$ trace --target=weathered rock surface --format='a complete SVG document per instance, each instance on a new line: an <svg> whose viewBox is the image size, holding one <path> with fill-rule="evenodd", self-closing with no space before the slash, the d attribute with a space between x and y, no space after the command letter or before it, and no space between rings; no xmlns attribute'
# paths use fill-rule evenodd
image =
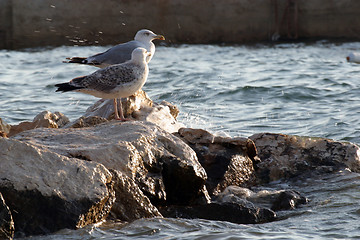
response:
<svg viewBox="0 0 360 240"><path fill-rule="evenodd" d="M201 164L205 169L208 176L206 185L209 192L214 195L222 191L228 186L232 185L245 186L253 185L255 181L255 176L254 163L258 163L257 151L255 145L251 139L245 138L235 138L216 136L206 131L201 129L181 128L177 135L187 143L190 147L194 149Z"/></svg>
<svg viewBox="0 0 360 240"><path fill-rule="evenodd" d="M14 229L14 224L11 212L9 208L6 204L4 199L1 193L0 194L0 239L13 239L14 235L15 227Z"/></svg>
<svg viewBox="0 0 360 240"><path fill-rule="evenodd" d="M110 172L101 164L94 162L89 162L73 158L69 158L49 151L45 149L38 148L33 145L12 139L0 138L0 157L1 161L0 174L0 191L11 211L14 219L16 230L16 234L42 234L52 232L64 228L79 228L91 223L95 223L100 221L107 216L114 201L114 194L112 189Z"/></svg>
<svg viewBox="0 0 360 240"><path fill-rule="evenodd" d="M254 142L258 151L261 163L257 164L257 169L256 173L259 181L264 182L274 181L280 179L286 179L306 174L316 174L336 171L340 169L347 168L355 172L360 172L360 153L359 148L356 144L334 141L329 139L304 137L280 134L266 133L259 133L250 137Z"/></svg>
<svg viewBox="0 0 360 240"><path fill-rule="evenodd" d="M181 124L176 123L177 108L166 102L159 104L153 103L142 90L122 103L127 117L142 121L122 122L111 120L113 116L112 101L101 100L91 107L83 117L72 123L60 128L66 121L59 120L54 114L45 111L34 119L35 127L44 126L18 133L10 138L0 138L0 148L5 150L1 152L0 189L10 209L14 209L13 217L18 232L37 234L55 231L61 228L75 228L103 219L110 211L110 218L129 221L144 217L169 217L200 218L214 220L224 220L236 223L260 223L274 220L277 216L273 211L292 209L308 202L307 198L292 190L264 191L254 192L246 188L258 183L290 178L307 174L327 173L346 168L360 173L359 148L356 144L338 142L326 139L266 133L256 134L248 138L233 138L217 136L201 129L180 128ZM210 203L209 191L214 201Z"/></svg>
<svg viewBox="0 0 360 240"><path fill-rule="evenodd" d="M176 132L180 128L185 126L175 120L179 112L177 107L165 101L161 102L160 104L153 102L143 90L140 90L126 99L121 99L124 116L139 121L146 121L151 122L157 125L161 128L171 133ZM113 99L99 99L93 106L89 107L83 116L75 121L66 125L66 127L74 127L76 128L93 126L103 122L114 119L114 114Z"/></svg>
<svg viewBox="0 0 360 240"><path fill-rule="evenodd" d="M115 219L120 220L127 221L131 221L142 218L158 217L162 217L161 213L158 210L155 206L153 206L148 197L146 197L135 182L135 181L118 171L114 170L110 170L113 176L114 187L115 195L116 199L111 209L110 216Z"/></svg>
<svg viewBox="0 0 360 240"><path fill-rule="evenodd" d="M269 209L263 208L256 208L246 207L240 204L234 203L217 203L213 203L193 206L172 206L168 207L160 208L161 213L166 217L187 218L191 219L196 218L221 221L227 221L235 223L244 224L250 224L268 222L275 220L276 216L276 213Z"/></svg>
<svg viewBox="0 0 360 240"><path fill-rule="evenodd" d="M29 130L31 129L43 127L48 128L58 128L62 127L69 122L69 119L63 114L59 112L52 113L48 111L43 111L34 118L32 122L28 121L22 122L20 124L11 126L8 136L13 136L23 131Z"/></svg>
<svg viewBox="0 0 360 240"><path fill-rule="evenodd" d="M216 196L216 201L223 203L236 203L248 207L269 208L274 211L283 210L287 210L294 209L303 204L306 204L309 200L298 192L293 190L273 190L275 191L264 190L256 192L251 191L250 189L237 186L229 186L222 192Z"/></svg>
<svg viewBox="0 0 360 240"><path fill-rule="evenodd" d="M208 194L205 188L206 173L198 161L195 152L186 144L182 140L163 130L156 125L149 122L142 122L136 121L126 122L113 121L93 127L80 129L74 128L50 129L40 128L20 133L14 137L42 149L52 151L68 157L76 158L101 163L108 168L120 171L135 181L143 192L147 195L154 204L159 204L163 202L170 204L188 204L195 201L200 201L207 202L209 198Z"/></svg>

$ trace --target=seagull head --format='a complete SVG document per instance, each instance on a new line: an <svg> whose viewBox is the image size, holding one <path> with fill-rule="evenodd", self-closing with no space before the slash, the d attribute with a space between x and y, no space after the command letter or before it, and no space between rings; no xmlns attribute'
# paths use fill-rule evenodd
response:
<svg viewBox="0 0 360 240"><path fill-rule="evenodd" d="M146 64L146 58L152 53L150 53L144 48L139 47L135 49L134 49L132 53L132 56L131 61L139 63L143 63L145 62Z"/></svg>
<svg viewBox="0 0 360 240"><path fill-rule="evenodd" d="M154 33L151 31L146 29L142 29L137 32L134 39L137 41L144 42L150 42L155 39L164 40L165 40L165 37L163 35L159 35Z"/></svg>

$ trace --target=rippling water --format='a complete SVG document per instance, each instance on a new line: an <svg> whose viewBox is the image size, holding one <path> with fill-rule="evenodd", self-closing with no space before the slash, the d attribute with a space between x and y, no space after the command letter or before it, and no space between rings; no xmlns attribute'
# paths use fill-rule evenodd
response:
<svg viewBox="0 0 360 240"><path fill-rule="evenodd" d="M270 132L323 137L354 142L360 144L359 112L360 100L360 65L346 62L345 57L349 52L360 50L360 43L334 43L323 41L309 44L299 43L270 45L232 46L204 45L182 45L175 47L157 47L157 51L150 65L150 74L144 89L154 101L168 100L180 108L179 120L189 127L204 128L219 134L234 136L248 136L260 132ZM78 230L63 230L56 234L43 237L42 239L127 239L149 238L156 239L347 239L360 239L360 231L358 224L360 212L360 174L345 172L296 183L275 183L267 187L271 189L290 188L298 190L312 200L310 204L294 211L280 213L285 216L280 221L258 225L242 225L214 221L174 219L142 219L129 224L107 223L101 226L93 226ZM60 62L70 56L87 56L107 49L107 47L61 47L48 49L44 48L19 51L0 50L0 117L8 123L13 124L26 120L30 120L42 110L60 111L73 120L82 115L97 99L91 96L77 93L56 93L53 85L94 71L94 67L65 64Z"/></svg>

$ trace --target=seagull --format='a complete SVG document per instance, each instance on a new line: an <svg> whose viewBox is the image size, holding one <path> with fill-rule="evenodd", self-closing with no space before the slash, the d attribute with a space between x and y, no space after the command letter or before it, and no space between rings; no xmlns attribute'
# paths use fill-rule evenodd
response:
<svg viewBox="0 0 360 240"><path fill-rule="evenodd" d="M97 66L95 67L103 68L111 65L123 63L131 59L131 57L133 50L139 47L145 48L150 54L146 57L147 64L151 59L155 52L155 46L152 41L156 39L165 40L164 36L156 34L151 31L146 29L142 29L137 32L133 40L125 43L119 44L111 48L106 51L86 58L84 57L78 57L66 58L70 61L63 61L66 63L76 63Z"/></svg>
<svg viewBox="0 0 360 240"><path fill-rule="evenodd" d="M124 117L121 105L121 100L119 104L120 113L118 113L117 98L124 98L132 95L141 88L146 82L149 70L148 69L147 58L151 54L145 48L137 48L131 52L131 60L124 62L126 63L117 64L104 68L100 69L89 75L75 78L68 82L54 85L59 88L55 91L60 92L76 91L92 95L99 98L109 99L113 99L113 101L115 112L115 119L123 121L129 120Z"/></svg>
<svg viewBox="0 0 360 240"><path fill-rule="evenodd" d="M360 63L360 53L358 52L351 52L346 58L348 62Z"/></svg>

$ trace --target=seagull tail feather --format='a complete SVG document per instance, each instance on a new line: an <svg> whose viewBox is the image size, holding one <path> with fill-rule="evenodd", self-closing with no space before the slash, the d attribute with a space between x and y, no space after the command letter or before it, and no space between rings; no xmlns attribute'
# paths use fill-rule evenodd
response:
<svg viewBox="0 0 360 240"><path fill-rule="evenodd" d="M54 86L59 88L55 91L57 92L61 92L59 91L64 92L72 91L74 90L81 89L81 87L78 87L73 85L68 82L67 83L63 83L57 84Z"/></svg>
<svg viewBox="0 0 360 240"><path fill-rule="evenodd" d="M70 58L65 58L70 61L64 61L64 63L73 63L84 64L88 64L88 62L86 58L84 57L74 57Z"/></svg>

